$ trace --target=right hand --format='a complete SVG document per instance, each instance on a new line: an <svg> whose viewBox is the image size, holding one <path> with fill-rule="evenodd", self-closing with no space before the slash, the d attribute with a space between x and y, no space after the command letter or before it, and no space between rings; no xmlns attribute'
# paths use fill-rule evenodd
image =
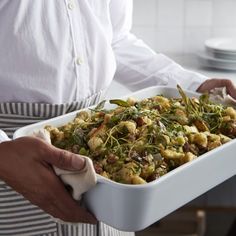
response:
<svg viewBox="0 0 236 236"><path fill-rule="evenodd" d="M73 222L90 223L95 224L98 220L83 208L79 206L78 202L72 198L65 188L62 182L53 170L52 165L64 170L79 170L83 168L85 164L85 160L78 155L56 148L37 138L29 137L25 137L10 141L0 143L0 177L3 180L16 191L21 194L33 204L38 206L46 212L55 217L67 222Z"/></svg>
<svg viewBox="0 0 236 236"><path fill-rule="evenodd" d="M214 79L209 79L202 83L198 89L197 88L197 92L202 93L208 92L209 93L212 89L226 87L227 94L229 94L232 98L236 99L236 88L234 84L231 80L227 79L220 79L212 78Z"/></svg>

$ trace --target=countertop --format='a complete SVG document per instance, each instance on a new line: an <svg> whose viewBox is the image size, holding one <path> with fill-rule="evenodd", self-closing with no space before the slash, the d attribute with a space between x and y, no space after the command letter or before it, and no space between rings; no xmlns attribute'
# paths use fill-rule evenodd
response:
<svg viewBox="0 0 236 236"><path fill-rule="evenodd" d="M196 55L192 54L181 55L175 54L169 54L171 55L166 55L168 56L181 65L185 68L191 70L192 70L205 75L209 77L210 78L225 78L230 79L236 83L236 71L222 70L212 68L202 67L199 63Z"/></svg>
<svg viewBox="0 0 236 236"><path fill-rule="evenodd" d="M182 66L187 69L192 70L205 75L209 77L210 78L226 78L231 80L236 83L236 71L218 70L219 69L210 68L206 68L199 65L198 60L196 55L192 54L187 54L183 55L177 54L166 54L167 56L171 58ZM110 87L106 97L107 99L112 98L116 98L124 96L132 92L124 86L120 84L115 81L113 81Z"/></svg>

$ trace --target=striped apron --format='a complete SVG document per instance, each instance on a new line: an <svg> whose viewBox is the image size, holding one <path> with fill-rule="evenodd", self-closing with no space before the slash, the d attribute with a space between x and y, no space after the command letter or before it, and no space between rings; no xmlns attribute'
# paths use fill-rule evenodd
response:
<svg viewBox="0 0 236 236"><path fill-rule="evenodd" d="M21 195L13 190L13 189L4 182L0 180L0 235L3 236L11 235L18 236L31 236L35 235L50 236L105 236L133 236L135 233L121 232L106 225L100 222L95 226L87 224L69 225L71 224L60 224L53 221L51 217L36 206L32 204ZM94 104L98 102L102 95L102 91L82 101L75 102L68 104L62 104L58 105L35 103L0 103L0 128L7 133L10 138L11 138L15 130L26 125L31 124L83 108Z"/></svg>

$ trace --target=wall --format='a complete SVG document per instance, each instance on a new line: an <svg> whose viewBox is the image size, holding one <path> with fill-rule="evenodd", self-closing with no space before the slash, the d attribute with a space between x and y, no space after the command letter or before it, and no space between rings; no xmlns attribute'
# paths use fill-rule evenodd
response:
<svg viewBox="0 0 236 236"><path fill-rule="evenodd" d="M133 32L142 39L157 52L172 53L193 53L199 50L203 49L204 42L207 38L216 37L232 36L236 37L236 0L134 0L133 25Z"/></svg>

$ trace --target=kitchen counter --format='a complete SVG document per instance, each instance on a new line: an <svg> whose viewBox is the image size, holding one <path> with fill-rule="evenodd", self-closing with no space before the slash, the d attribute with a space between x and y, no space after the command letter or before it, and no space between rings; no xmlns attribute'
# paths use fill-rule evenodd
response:
<svg viewBox="0 0 236 236"><path fill-rule="evenodd" d="M200 66L198 62L197 56L193 54L180 55L176 54L167 55L185 68L191 70L192 70L205 75L209 77L210 78L225 78L230 79L236 83L236 71L222 70L212 68L208 68Z"/></svg>
<svg viewBox="0 0 236 236"><path fill-rule="evenodd" d="M219 69L209 68L205 68L199 65L198 61L196 56L192 54L181 55L177 54L165 54L181 65L185 68L191 70L192 70L205 75L209 77L210 78L226 78L232 80L236 85L236 71L218 70ZM124 86L120 84L115 81L113 81L108 92L106 97L107 99L111 98L115 98L119 97L124 96L129 93L131 93L131 91Z"/></svg>

